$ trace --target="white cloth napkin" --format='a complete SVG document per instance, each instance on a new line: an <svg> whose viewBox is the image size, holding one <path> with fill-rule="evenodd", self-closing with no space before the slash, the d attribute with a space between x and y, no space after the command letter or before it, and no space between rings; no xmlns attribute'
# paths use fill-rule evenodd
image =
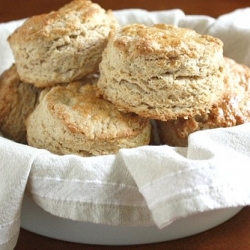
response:
<svg viewBox="0 0 250 250"><path fill-rule="evenodd" d="M15 245L18 236L20 224L20 216L22 201L30 170L33 161L39 151L31 147L30 146L28 150L26 146L22 146L18 144L6 139L0 138L0 147L1 151L0 156L0 170L1 174L0 179L0 249L13 249Z"/></svg>
<svg viewBox="0 0 250 250"><path fill-rule="evenodd" d="M114 225L139 226L147 226L156 224L161 229L176 220L194 214L215 209L249 205L250 201L250 136L250 123L232 128L207 130L194 133L189 137L189 146L185 148L179 148L164 146L147 146L134 149L123 149L116 155L92 157L81 157L72 155L58 156L46 151L15 143L0 137L0 249L13 249L17 241L20 224L20 216L22 200L25 190L40 207L56 216L81 221L86 221ZM225 55L250 66L250 28L246 25L250 23L250 9L248 8L224 15L217 19L205 16L187 16L180 10L149 12L140 9L115 11L116 15L121 24L137 22L149 25L156 23L164 22L194 29L200 33L208 33L221 38L225 44ZM6 40L7 36L24 21L0 24L0 73L9 67L14 60Z"/></svg>
<svg viewBox="0 0 250 250"><path fill-rule="evenodd" d="M121 153L128 169L136 182L140 191L144 197L151 212L154 220L158 227L162 228L177 219L183 217L199 212L203 212L209 210L250 204L250 141L249 137L250 133L250 124L244 125L228 129L218 129L202 131L190 135L188 148L181 148L164 146L158 147L143 147L132 151L127 149L122 149Z"/></svg>

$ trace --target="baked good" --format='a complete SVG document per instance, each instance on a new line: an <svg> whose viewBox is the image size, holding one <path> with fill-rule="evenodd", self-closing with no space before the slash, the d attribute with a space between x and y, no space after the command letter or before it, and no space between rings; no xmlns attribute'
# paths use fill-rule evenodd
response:
<svg viewBox="0 0 250 250"><path fill-rule="evenodd" d="M5 137L20 143L26 143L26 135L25 120L27 117L33 110L38 100L40 90L32 85L23 83L20 79L17 73L14 63L10 68L3 72L0 78L0 130Z"/></svg>
<svg viewBox="0 0 250 250"><path fill-rule="evenodd" d="M222 127L230 127L242 124L250 121L250 70L246 65L238 64L233 60L225 57L225 77L224 75L225 92L221 99L213 105L209 113L187 118L188 119L180 118L164 122L160 121L156 121L158 129L159 136L161 143L173 146L188 146L188 135L199 130L210 129Z"/></svg>
<svg viewBox="0 0 250 250"><path fill-rule="evenodd" d="M106 11L98 5L88 0L75 0L56 11L40 15L30 17L22 26L18 28L9 36L8 41L13 52L18 73L22 81L33 84L37 87L45 87L52 86L58 83L68 83L75 80L80 79L85 75L96 71L101 60L101 55L105 46L106 46L108 34L110 30L118 25L116 20L110 10Z"/></svg>
<svg viewBox="0 0 250 250"><path fill-rule="evenodd" d="M49 89L43 90L40 96L40 101L36 108L28 118L26 122L28 143L30 145L39 148L43 148L60 155L67 154L75 154L85 156L111 154L117 153L120 148L130 148L149 144L150 138L151 128L149 120L133 114L119 112L113 104L96 96L96 84L83 84L79 81L63 86L56 86Z"/></svg>
<svg viewBox="0 0 250 250"><path fill-rule="evenodd" d="M197 115L207 111L220 97L223 90L223 69L224 65L223 52L223 44L219 39L206 35L202 35L198 34L193 30L181 28L165 24L157 24L151 27L140 24L130 24L111 31L107 46L104 51L102 60L100 64L100 78L98 82L99 94L112 102L121 110L125 112L134 112L142 116L154 119L165 120L174 119L181 116L186 117Z"/></svg>

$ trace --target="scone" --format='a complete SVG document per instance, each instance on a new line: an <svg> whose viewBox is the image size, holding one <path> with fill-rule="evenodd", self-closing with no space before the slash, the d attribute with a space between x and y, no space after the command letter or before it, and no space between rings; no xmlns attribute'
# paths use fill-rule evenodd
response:
<svg viewBox="0 0 250 250"><path fill-rule="evenodd" d="M5 137L20 143L26 143L26 135L25 120L29 114L33 111L38 100L40 90L32 85L24 83L20 80L19 76L17 73L15 65L14 64L0 76L0 130Z"/></svg>
<svg viewBox="0 0 250 250"><path fill-rule="evenodd" d="M131 148L144 145L148 145L150 140L151 126L149 120L138 116L134 114L126 114L119 112L113 104L96 96L96 84L83 84L80 81L71 83L66 86L56 86L42 92L40 97L40 101L33 113L29 116L26 122L28 143L30 145L39 148L43 148L60 155L67 154L75 154L83 156L113 154L117 153L120 148Z"/></svg>
<svg viewBox="0 0 250 250"><path fill-rule="evenodd" d="M233 60L225 57L225 74L224 79L225 89L225 93L219 102L213 105L209 113L187 118L189 119L180 118L173 120L165 121L167 122L156 121L161 142L161 143L173 146L188 146L188 135L199 130L209 129L221 127L230 127L242 124L250 121L250 70L247 66L237 63Z"/></svg>
<svg viewBox="0 0 250 250"><path fill-rule="evenodd" d="M197 34L194 30L180 28L165 24L157 24L152 27L148 27L141 24L130 24L111 32L106 49L104 50L102 62L100 64L100 78L98 82L99 94L114 103L121 110L125 112L134 112L144 117L163 120L173 119L182 116L188 117L200 114L207 111L220 97L223 89L223 44L219 39L206 35Z"/></svg>
<svg viewBox="0 0 250 250"><path fill-rule="evenodd" d="M20 27L9 36L8 41L13 52L18 73L22 81L33 84L37 87L45 87L52 86L58 83L68 83L81 78L85 75L96 71L101 60L101 56L104 48L107 42L107 38L110 30L118 25L111 11L106 11L98 5L88 0L75 0L56 11L31 17Z"/></svg>

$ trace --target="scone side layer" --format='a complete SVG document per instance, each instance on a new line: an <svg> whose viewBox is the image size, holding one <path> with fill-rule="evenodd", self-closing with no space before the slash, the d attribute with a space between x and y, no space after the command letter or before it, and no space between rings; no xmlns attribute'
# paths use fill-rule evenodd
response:
<svg viewBox="0 0 250 250"><path fill-rule="evenodd" d="M238 64L233 60L225 57L225 71L224 80L225 90L224 94L218 103L214 104L207 114L203 114L199 116L189 117L188 119L178 118L175 120L170 120L165 122L161 121L156 121L161 142L173 146L188 146L188 136L192 133L200 130L217 128L222 127L230 127L239 125L250 121L250 70L246 65Z"/></svg>

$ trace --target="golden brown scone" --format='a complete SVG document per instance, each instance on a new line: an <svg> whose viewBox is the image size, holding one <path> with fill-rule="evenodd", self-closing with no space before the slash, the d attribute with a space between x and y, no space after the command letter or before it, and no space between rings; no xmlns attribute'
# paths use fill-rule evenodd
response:
<svg viewBox="0 0 250 250"><path fill-rule="evenodd" d="M111 32L106 49L104 50L102 62L100 64L100 78L98 82L99 93L112 102L121 110L125 112L135 112L141 116L163 120L173 119L182 116L187 117L203 113L208 110L217 99L221 96L223 88L223 44L219 39L206 35L197 34L194 30L180 28L165 24L158 24L150 27L140 24L132 24L119 28Z"/></svg>
<svg viewBox="0 0 250 250"><path fill-rule="evenodd" d="M17 73L15 65L12 65L9 69L4 72L0 77L0 130L5 137L20 143L26 143L26 135L25 120L27 117L33 110L38 100L38 97L40 90L32 85L24 83L20 80L19 76Z"/></svg>
<svg viewBox="0 0 250 250"><path fill-rule="evenodd" d="M225 57L225 74L224 79L225 89L225 93L219 102L213 105L209 113L197 116L191 117L187 119L181 118L164 122L156 121L161 142L173 146L188 146L188 135L199 130L209 129L223 127L229 127L239 125L250 121L250 70L247 66L237 63L233 60Z"/></svg>
<svg viewBox="0 0 250 250"><path fill-rule="evenodd" d="M71 83L66 86L56 86L42 92L40 98L40 102L34 111L29 117L26 122L27 130L28 144L35 147L46 149L56 154L75 154L85 156L111 154L117 153L120 148L130 148L149 144L151 129L149 119L141 118L134 114L126 114L119 112L113 104L96 96L96 84L83 84L80 81Z"/></svg>
<svg viewBox="0 0 250 250"><path fill-rule="evenodd" d="M56 11L31 17L20 27L9 36L8 41L13 52L17 69L22 81L33 84L38 87L45 87L52 86L58 83L68 83L75 80L80 79L85 75L96 71L101 60L101 55L105 46L106 46L108 34L110 30L118 25L111 11L106 11L98 5L88 0L75 0Z"/></svg>

